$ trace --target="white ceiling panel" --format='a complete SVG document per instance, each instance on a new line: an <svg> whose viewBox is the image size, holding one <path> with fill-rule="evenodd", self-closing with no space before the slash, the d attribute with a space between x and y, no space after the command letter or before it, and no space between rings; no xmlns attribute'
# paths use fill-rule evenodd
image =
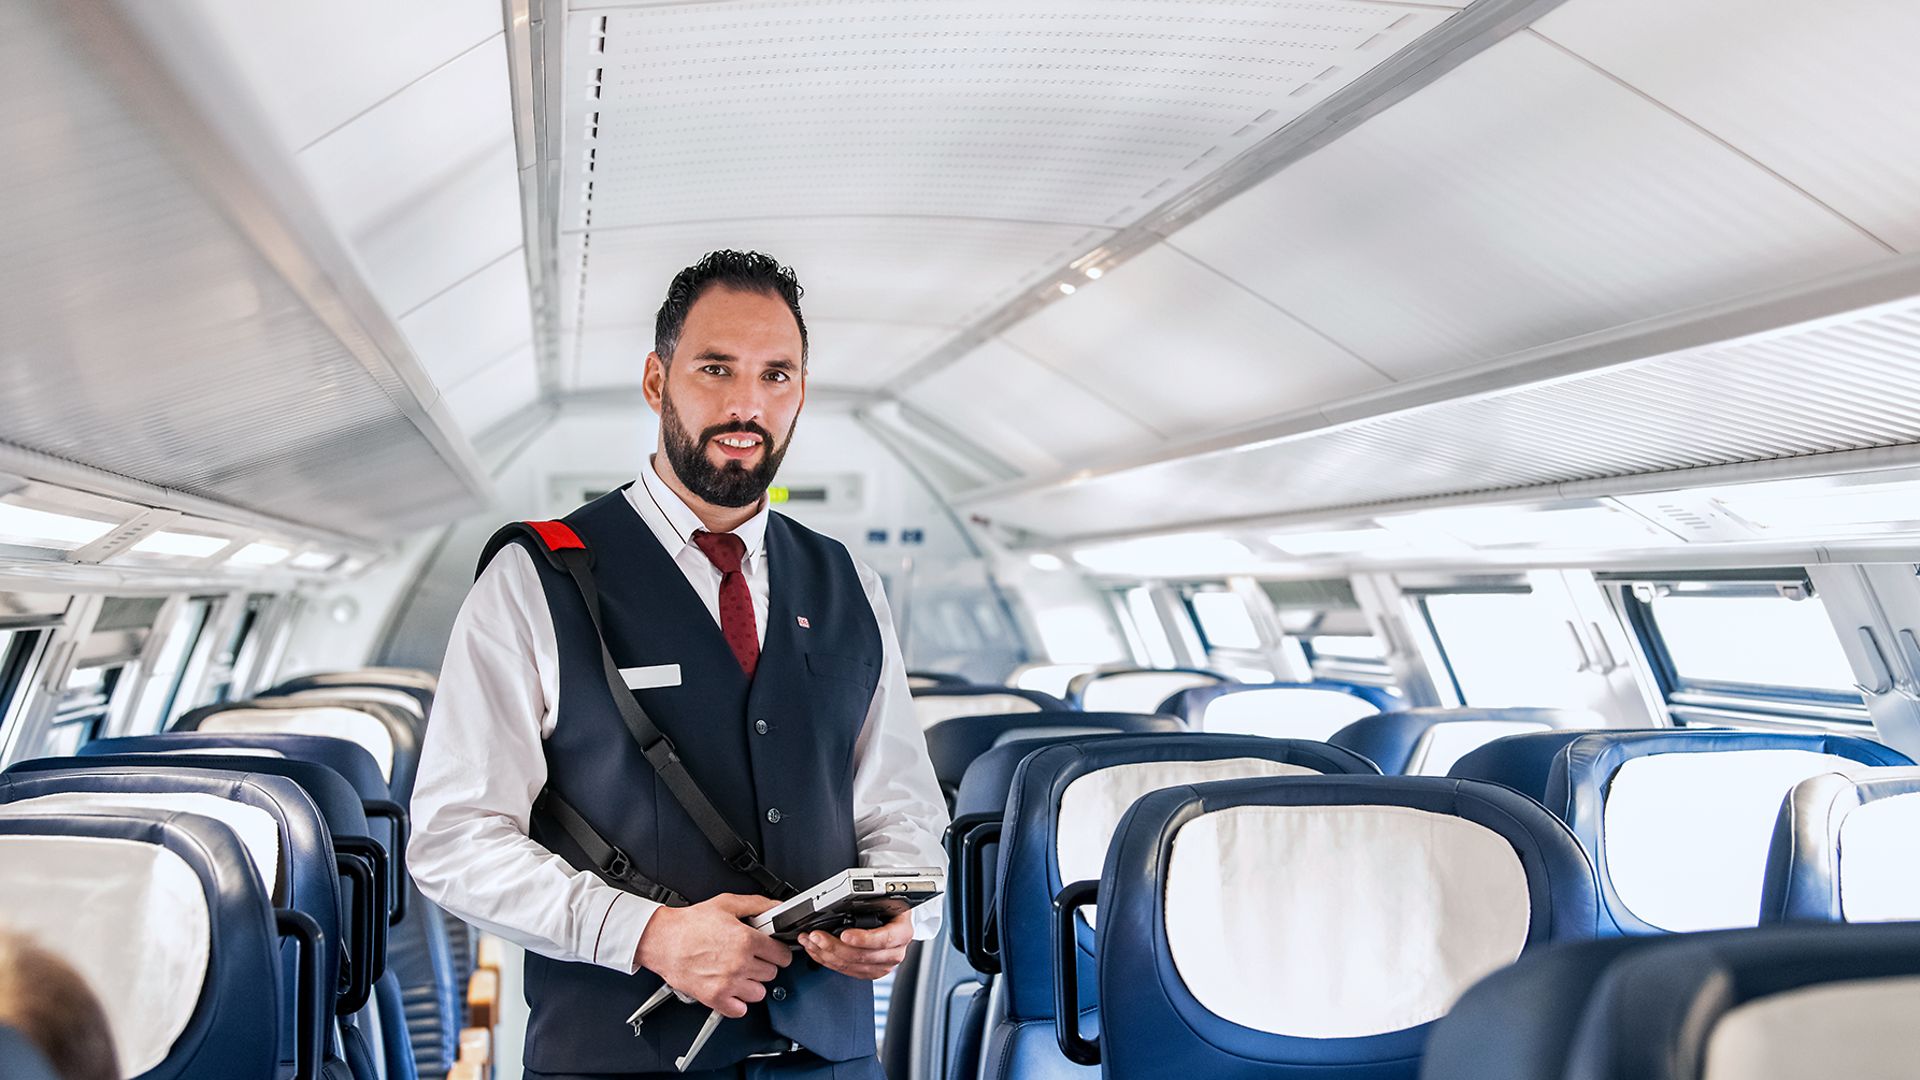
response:
<svg viewBox="0 0 1920 1080"><path fill-rule="evenodd" d="M569 71L569 138L580 150L568 156L562 224L600 227L765 215L871 214L961 216L1116 226L1190 186L1452 15L1448 7L1355 0L1055 0L988 6L969 0L902 0L892 3L739 1L574 11L568 52L587 61Z"/></svg>
<svg viewBox="0 0 1920 1080"><path fill-rule="evenodd" d="M298 151L433 70L502 33L502 8L498 0L329 0L323 3L262 2L258 0L189 0L222 40L286 150Z"/></svg>
<svg viewBox="0 0 1920 1080"><path fill-rule="evenodd" d="M815 385L869 389L876 388L911 363L927 355L952 333L947 327L920 324L854 320L809 318L809 378Z"/></svg>
<svg viewBox="0 0 1920 1080"><path fill-rule="evenodd" d="M497 168L504 146L509 176L514 172L512 153L513 131L505 49L497 44L471 51L432 72L300 153L298 160L319 200L344 235L355 239L377 231L448 185L483 165ZM517 217L517 197L507 214Z"/></svg>
<svg viewBox="0 0 1920 1080"><path fill-rule="evenodd" d="M1885 257L1885 249L1753 163L1537 36L1522 33L1498 44L1420 92L1176 234L1172 242L1258 292L1398 379L1435 374L1595 330L1800 280Z"/></svg>
<svg viewBox="0 0 1920 1080"><path fill-rule="evenodd" d="M586 274L580 274L577 253L563 293L584 281L585 303L563 311L564 324L594 333L604 329L645 325L650 346L652 321L673 275L708 251L728 247L766 251L794 268L804 289L803 310L811 322L886 323L914 328L900 336L901 358L889 358L890 374L938 344L918 331L925 327L954 327L1028 285L1049 268L1088 249L1108 233L1076 226L1021 225L995 222L857 217L808 220L749 220L653 228L596 230L570 249L585 256ZM867 386L872 381L827 357L822 376ZM577 363L583 382L601 381L597 359L582 352ZM909 357L903 350L925 344Z"/></svg>
<svg viewBox="0 0 1920 1080"><path fill-rule="evenodd" d="M445 183L376 229L358 238L354 244L374 291L388 311L401 318L468 275L501 258L522 261L518 179L513 145L502 142L493 154Z"/></svg>
<svg viewBox="0 0 1920 1080"><path fill-rule="evenodd" d="M511 256L498 261L448 289L401 320L400 325L428 373L443 391L532 340L532 331L525 261Z"/></svg>
<svg viewBox="0 0 1920 1080"><path fill-rule="evenodd" d="M995 338L907 391L906 401L1024 472L1035 473L1073 467L1095 457L1161 441L1155 433L1069 379Z"/></svg>
<svg viewBox="0 0 1920 1080"><path fill-rule="evenodd" d="M445 392L444 396L449 409L465 431L472 436L534 401L540 395L531 344L488 365Z"/></svg>
<svg viewBox="0 0 1920 1080"><path fill-rule="evenodd" d="M1631 84L1772 169L1902 251L1920 251L1920 246L1920 84L1913 76L1913 53L1920 36L1920 4L1899 0L1830 0L1820 3L1752 3L1745 0L1574 0L1537 23L1538 32Z"/></svg>
<svg viewBox="0 0 1920 1080"><path fill-rule="evenodd" d="M577 358L567 381L572 389L630 388L641 384L645 360L653 346L653 324L649 322L594 328L579 332L571 331L565 337L565 348Z"/></svg>
<svg viewBox="0 0 1920 1080"><path fill-rule="evenodd" d="M1004 337L1166 435L1184 435L1233 425L1374 389L1389 381L1348 352L1246 290L1164 244L1147 251L1013 328Z"/></svg>

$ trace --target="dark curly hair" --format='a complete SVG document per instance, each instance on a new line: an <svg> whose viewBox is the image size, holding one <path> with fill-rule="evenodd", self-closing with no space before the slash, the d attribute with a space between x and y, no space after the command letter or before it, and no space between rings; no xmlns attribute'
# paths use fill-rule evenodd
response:
<svg viewBox="0 0 1920 1080"><path fill-rule="evenodd" d="M671 362L689 312L697 299L710 287L717 285L736 290L778 297L785 301L797 324L802 344L802 365L806 364L808 335L799 302L803 292L794 271L769 255L757 252L743 252L728 249L711 252L676 274L656 315L655 351L664 361Z"/></svg>

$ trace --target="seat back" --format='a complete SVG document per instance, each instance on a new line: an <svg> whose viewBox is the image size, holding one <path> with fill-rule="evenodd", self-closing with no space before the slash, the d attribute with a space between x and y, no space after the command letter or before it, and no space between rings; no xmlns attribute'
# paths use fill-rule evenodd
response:
<svg viewBox="0 0 1920 1080"><path fill-rule="evenodd" d="M1154 733L1077 739L1046 746L1024 757L1015 770L1005 811L992 909L998 932L1007 1016L1014 1019L1050 1018L1053 1014L1051 912L1054 897L1065 883L1098 877L1114 829L1129 806L1142 795L1162 787L1234 777L1300 777L1327 774L1375 774L1372 764L1348 751L1322 743L1247 736ZM1092 953L1091 931L1082 934L1082 961ZM1091 982L1083 1005L1092 1006Z"/></svg>
<svg viewBox="0 0 1920 1080"><path fill-rule="evenodd" d="M1555 758L1572 741L1586 733L1584 728L1499 736L1463 755L1446 772L1449 777L1498 783L1544 804ZM1638 729L1648 731L1669 729Z"/></svg>
<svg viewBox="0 0 1920 1080"><path fill-rule="evenodd" d="M955 717L935 723L924 732L928 753L943 789L955 795L968 768L986 751L1007 741L1030 741L1035 738L1063 734L1090 734L1100 731L1122 733L1179 732L1185 727L1174 717L1131 713L1087 713L1070 709L1051 709L1038 711Z"/></svg>
<svg viewBox="0 0 1920 1080"><path fill-rule="evenodd" d="M1433 1025L1476 979L1545 944L1593 938L1601 924L1594 878L1569 830L1538 805L1498 785L1426 777L1319 776L1183 785L1149 794L1135 803L1115 836L1098 889L1097 977L1101 1012L1097 1055L1107 1076L1202 1076L1215 1080L1325 1076L1349 1080L1412 1080Z"/></svg>
<svg viewBox="0 0 1920 1080"><path fill-rule="evenodd" d="M1516 1080L1549 1076L1585 1080L1784 1080L1810 1077L1889 1078L1909 1075L1920 1056L1920 1030L1911 1021L1920 1004L1920 925L1780 926L1644 939L1628 947L1552 952L1476 987L1434 1040L1432 1080ZM1495 1023L1490 1008L1515 1003L1521 991L1533 994L1526 1007Z"/></svg>
<svg viewBox="0 0 1920 1080"><path fill-rule="evenodd" d="M1772 838L1762 890L1760 921L1870 922L1920 920L1920 768L1888 767L1813 776L1796 784L1781 806Z"/></svg>
<svg viewBox="0 0 1920 1080"><path fill-rule="evenodd" d="M147 1080L253 1080L280 1073L280 970L273 909L252 854L232 830L215 818L175 810L116 808L48 810L12 808L0 811L0 920L64 958L86 980L108 1017L123 1075Z"/></svg>
<svg viewBox="0 0 1920 1080"><path fill-rule="evenodd" d="M1019 665L1010 673L1005 681L1008 686L1040 691L1063 700L1068 699L1070 682L1076 677L1096 669L1097 665L1072 663L1068 664L1035 662Z"/></svg>
<svg viewBox="0 0 1920 1080"><path fill-rule="evenodd" d="M1494 740L1510 736L1559 730L1595 730L1605 727L1604 717L1588 710L1545 708L1415 708L1382 713L1356 720L1332 735L1328 741L1367 756L1387 775L1445 775L1466 754Z"/></svg>
<svg viewBox="0 0 1920 1080"><path fill-rule="evenodd" d="M917 690L943 686L968 686L973 685L970 679L962 675L944 672L918 670L905 672L910 690Z"/></svg>
<svg viewBox="0 0 1920 1080"><path fill-rule="evenodd" d="M240 840L251 856L272 906L301 912L323 930L317 959L325 996L325 1016L335 1015L345 955L342 930L353 926L343 907L339 886L339 864L327 824L311 797L292 779L263 773L216 771L193 767L127 765L114 758L67 759L68 767L21 764L0 774L0 806L11 812L70 814L101 810L138 809L199 815L220 822ZM282 1066L297 1064L296 964L297 947L290 943L282 949Z"/></svg>
<svg viewBox="0 0 1920 1080"><path fill-rule="evenodd" d="M1399 705L1397 699L1376 687L1322 680L1300 683L1246 684L1216 684L1187 688L1164 702L1159 710L1182 717L1192 730L1226 734L1248 734L1324 741L1349 723Z"/></svg>
<svg viewBox="0 0 1920 1080"><path fill-rule="evenodd" d="M1084 711L1153 713L1162 711L1160 706L1173 694L1191 687L1233 683L1230 677L1218 672L1202 669L1174 668L1169 669L1103 668L1077 675L1068 683L1068 702Z"/></svg>
<svg viewBox="0 0 1920 1080"><path fill-rule="evenodd" d="M322 688L349 687L386 687L400 690L414 697L418 703L423 716L430 715L433 697L437 689L437 676L424 670L404 668L371 667L352 671L316 673L286 679L265 693L278 694Z"/></svg>
<svg viewBox="0 0 1920 1080"><path fill-rule="evenodd" d="M329 698L295 701L283 698L272 704L257 701L206 706L186 712L172 728L176 731L198 731L216 734L299 734L335 737L358 744L374 758L393 798L404 803L410 799L420 751L420 731L398 710L370 702Z"/></svg>
<svg viewBox="0 0 1920 1080"><path fill-rule="evenodd" d="M264 703L281 702L312 703L317 701L334 700L349 702L368 702L396 708L402 711L417 728L424 728L427 717L421 700L415 693L389 686L334 686L284 692L253 699Z"/></svg>
<svg viewBox="0 0 1920 1080"><path fill-rule="evenodd" d="M923 728L929 728L944 721L958 717L1000 715L1062 710L1067 708L1065 703L1040 692L993 686L963 686L940 685L912 690L912 698L914 711Z"/></svg>
<svg viewBox="0 0 1920 1080"><path fill-rule="evenodd" d="M1796 784L1810 776L1868 766L1912 765L1904 755L1871 740L1831 735L1672 730L1590 733L1574 738L1555 756L1544 803L1568 824L1593 860L1607 909L1624 933L1687 931L1754 925L1758 919L1767 854L1781 802Z"/></svg>

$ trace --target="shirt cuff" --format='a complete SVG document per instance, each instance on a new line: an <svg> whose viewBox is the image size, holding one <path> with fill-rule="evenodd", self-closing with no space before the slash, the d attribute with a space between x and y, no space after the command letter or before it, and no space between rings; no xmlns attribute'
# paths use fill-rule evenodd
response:
<svg viewBox="0 0 1920 1080"><path fill-rule="evenodd" d="M622 891L610 889L614 896L603 916L590 952L595 964L626 974L633 974L639 970L636 957L638 944L651 918L662 905Z"/></svg>

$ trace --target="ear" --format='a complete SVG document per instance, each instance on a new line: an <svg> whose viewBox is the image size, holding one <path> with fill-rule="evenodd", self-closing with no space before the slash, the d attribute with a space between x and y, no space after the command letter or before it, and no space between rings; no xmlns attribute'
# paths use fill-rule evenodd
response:
<svg viewBox="0 0 1920 1080"><path fill-rule="evenodd" d="M650 408L658 415L662 412L662 405L667 374L667 365L656 352L650 352L646 359L642 383L643 395Z"/></svg>

